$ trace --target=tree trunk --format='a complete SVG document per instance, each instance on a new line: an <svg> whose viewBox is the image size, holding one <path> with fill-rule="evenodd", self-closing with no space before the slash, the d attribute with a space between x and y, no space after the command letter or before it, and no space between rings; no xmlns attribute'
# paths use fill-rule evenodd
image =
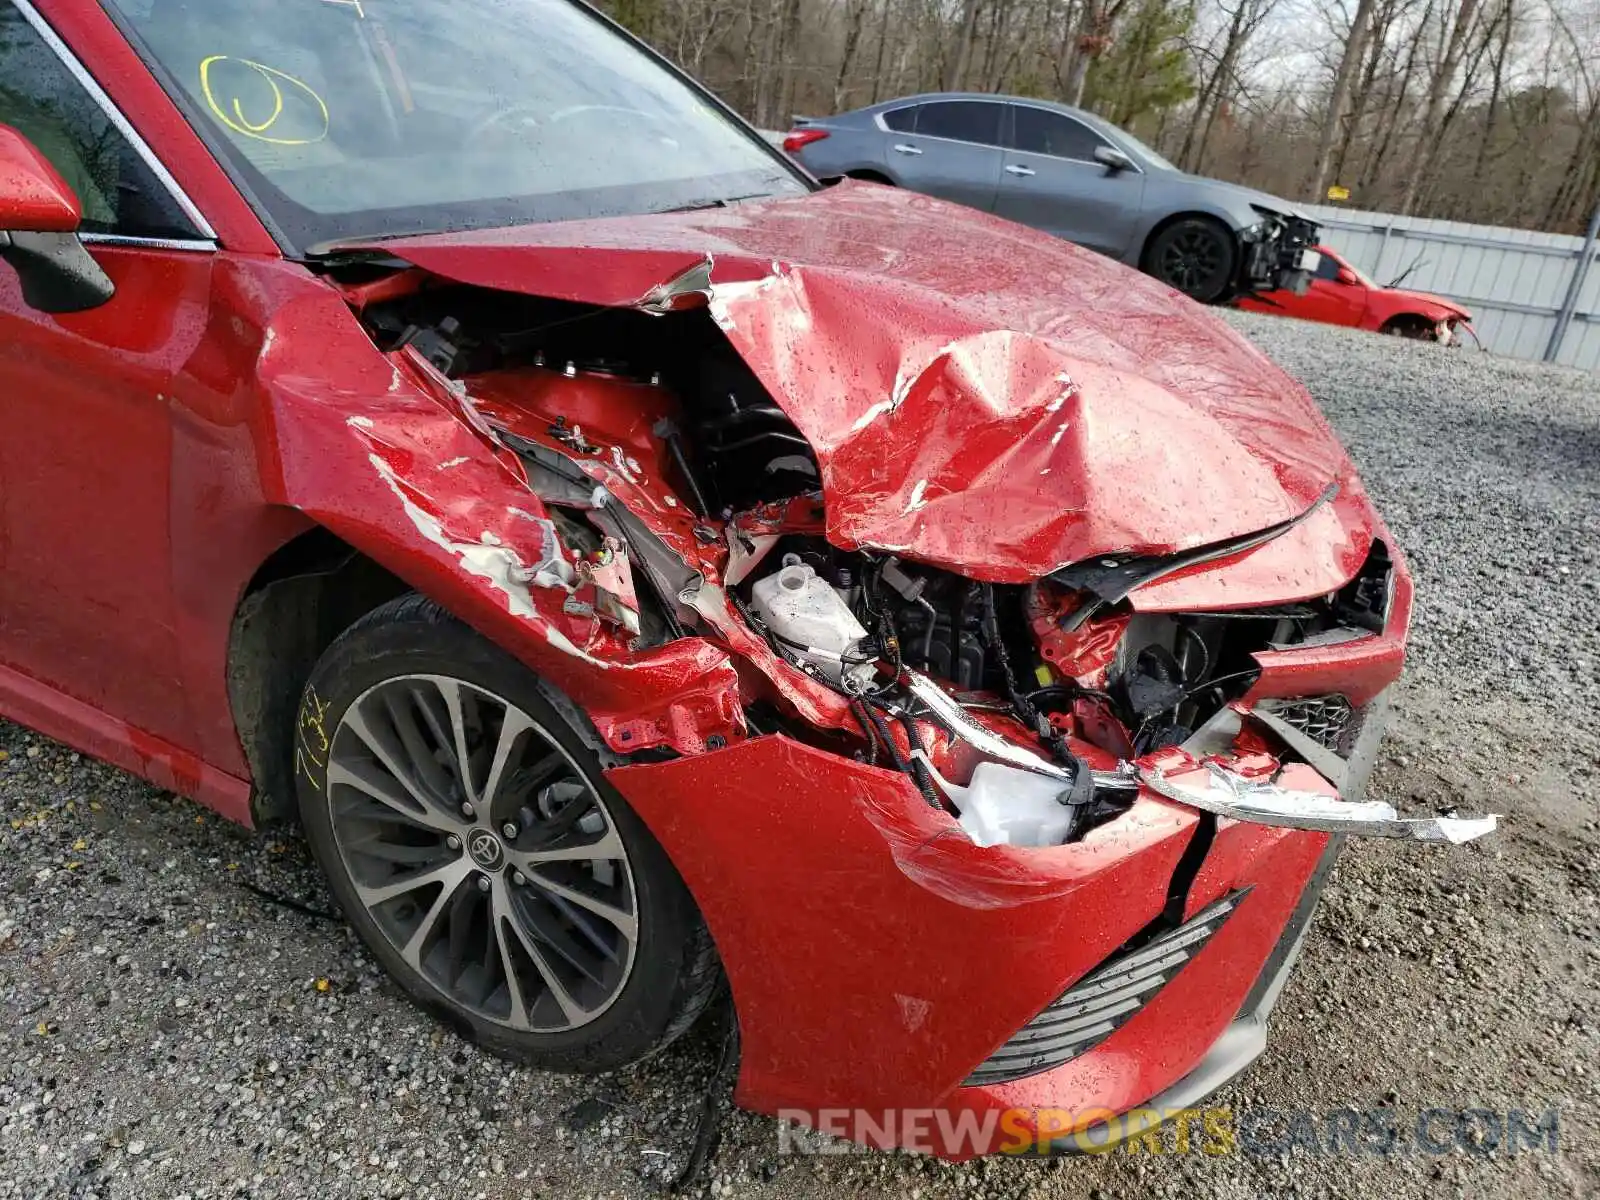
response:
<svg viewBox="0 0 1600 1200"><path fill-rule="evenodd" d="M1367 112L1379 69L1385 58L1385 52L1397 7L1391 2L1375 13L1369 28L1365 53L1365 69L1353 84L1349 102L1349 111L1344 120L1331 170L1330 181L1337 182L1344 179L1350 153Z"/></svg>
<svg viewBox="0 0 1600 1200"><path fill-rule="evenodd" d="M1097 35L1099 26L1102 20L1100 0L1084 0L1074 40L1073 51L1063 89L1065 103L1074 106L1081 106L1091 56L1088 39Z"/></svg>
<svg viewBox="0 0 1600 1200"><path fill-rule="evenodd" d="M1351 82L1365 49L1366 37L1374 6L1374 0L1359 0L1335 75L1321 132L1309 188L1309 199L1315 202L1324 197L1334 143L1343 123Z"/></svg>
<svg viewBox="0 0 1600 1200"><path fill-rule="evenodd" d="M849 89L847 81L854 64L867 14L867 0L852 0L847 16L847 26L843 49L833 89L833 111L838 112L845 108Z"/></svg>
<svg viewBox="0 0 1600 1200"><path fill-rule="evenodd" d="M777 101L766 128L781 124L787 125L792 117L796 90L800 71L799 52L802 0L786 0L777 59L781 63Z"/></svg>
<svg viewBox="0 0 1600 1200"><path fill-rule="evenodd" d="M982 0L965 0L955 54L947 69L943 88L948 91L960 90L968 68Z"/></svg>
<svg viewBox="0 0 1600 1200"><path fill-rule="evenodd" d="M888 45L888 32L890 16L890 0L882 0L882 18L879 25L877 53L872 85L871 104L879 103L884 79L885 62Z"/></svg>
<svg viewBox="0 0 1600 1200"><path fill-rule="evenodd" d="M1477 13L1478 0L1460 0L1460 6L1448 34L1444 56L1431 78L1423 118L1419 126L1418 163L1407 175L1399 207L1401 215L1410 215L1423 179L1430 171L1439 149L1438 126L1447 91L1460 64L1467 37Z"/></svg>
<svg viewBox="0 0 1600 1200"><path fill-rule="evenodd" d="M1507 0L1505 18L1501 27L1499 43L1492 61L1491 91L1486 113L1484 132L1479 142L1474 171L1475 179L1484 179L1489 155L1493 145L1499 121L1504 84L1504 73L1506 61L1509 54L1515 23L1511 0Z"/></svg>

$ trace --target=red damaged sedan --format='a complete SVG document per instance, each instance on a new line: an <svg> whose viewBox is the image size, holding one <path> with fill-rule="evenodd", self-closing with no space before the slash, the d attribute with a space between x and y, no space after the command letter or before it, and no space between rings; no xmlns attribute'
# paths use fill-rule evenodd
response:
<svg viewBox="0 0 1600 1200"><path fill-rule="evenodd" d="M1272 313L1449 345L1461 345L1463 332L1477 338L1469 311L1457 303L1436 295L1375 283L1328 247L1317 246L1321 259L1304 294L1278 290L1241 297L1236 306L1255 312Z"/></svg>
<svg viewBox="0 0 1600 1200"><path fill-rule="evenodd" d="M1190 1104L1251 1062L1344 834L1464 842L1494 819L1400 814L1361 795L1402 659L1413 594L1404 562L1309 394L1206 311L1134 272L1049 237L925 197L858 183L822 191L706 93L592 11L564 0L469 6L438 0L0 0L0 621L0 712L245 822L297 819L355 931L410 996L489 1049L553 1070L616 1068L679 1036L725 986L741 1035L737 1100L768 1113L927 1111L1051 1143L1131 1108Z"/></svg>

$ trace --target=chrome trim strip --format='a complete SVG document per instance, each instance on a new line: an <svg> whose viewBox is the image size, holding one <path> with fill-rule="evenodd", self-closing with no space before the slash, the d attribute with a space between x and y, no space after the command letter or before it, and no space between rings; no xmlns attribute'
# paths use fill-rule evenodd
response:
<svg viewBox="0 0 1600 1200"><path fill-rule="evenodd" d="M101 108L108 118L139 155L204 238L214 243L217 235L214 229L103 89L33 5L32 0L13 0L18 10Z"/></svg>
<svg viewBox="0 0 1600 1200"><path fill-rule="evenodd" d="M1158 767L1140 767L1140 777L1147 786L1169 800L1221 816L1266 826L1460 845L1495 831L1499 816L1492 814L1479 817L1444 816L1401 818L1392 806L1381 800L1344 801L1333 795L1285 788L1275 782L1242 777L1221 763L1210 761L1182 768L1170 774Z"/></svg>
<svg viewBox="0 0 1600 1200"><path fill-rule="evenodd" d="M79 240L86 244L149 249L160 249L199 252L215 252L218 248L216 241L204 239L184 239L150 238L114 234L86 232L79 235Z"/></svg>
<svg viewBox="0 0 1600 1200"><path fill-rule="evenodd" d="M1045 759L1029 750L991 731L966 715L958 702L929 678L907 668L908 690L930 710L934 718L952 734L965 742L980 754L1022 770L1053 778L1069 786L1075 779L1074 771Z"/></svg>

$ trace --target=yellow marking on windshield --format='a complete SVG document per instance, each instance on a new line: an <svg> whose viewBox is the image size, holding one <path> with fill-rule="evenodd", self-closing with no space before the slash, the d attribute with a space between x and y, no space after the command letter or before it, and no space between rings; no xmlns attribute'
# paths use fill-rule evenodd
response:
<svg viewBox="0 0 1600 1200"><path fill-rule="evenodd" d="M277 145L294 146L313 144L327 137L330 126L330 115L326 104L317 92L302 80L280 70L249 60L214 54L200 63L200 80L206 103L225 126L241 135ZM272 88L273 99L272 112L263 120L252 121L245 116L241 100L237 94L231 95L231 116L214 91L211 76L213 67L219 63L236 63L253 71ZM321 116L322 128L314 137L279 137L267 136L283 116L285 105L284 91L279 81L289 84L313 102Z"/></svg>

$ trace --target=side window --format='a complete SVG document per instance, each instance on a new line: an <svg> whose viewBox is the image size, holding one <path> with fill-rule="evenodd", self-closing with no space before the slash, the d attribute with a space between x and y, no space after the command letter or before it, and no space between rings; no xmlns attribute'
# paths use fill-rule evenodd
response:
<svg viewBox="0 0 1600 1200"><path fill-rule="evenodd" d="M1339 265L1332 258L1325 254L1321 258L1313 273L1315 278L1333 281L1338 279Z"/></svg>
<svg viewBox="0 0 1600 1200"><path fill-rule="evenodd" d="M885 126L891 131L905 133L912 133L915 129L918 106L908 106L891 110L883 113L882 118Z"/></svg>
<svg viewBox="0 0 1600 1200"><path fill-rule="evenodd" d="M926 104L919 108L915 132L919 134L995 146L1000 145L1000 119L1003 112L1003 104L979 101L940 101Z"/></svg>
<svg viewBox="0 0 1600 1200"><path fill-rule="evenodd" d="M0 0L0 122L18 130L42 152L77 194L83 215L82 232L154 238L197 238L201 236L108 116L11 0Z"/></svg>
<svg viewBox="0 0 1600 1200"><path fill-rule="evenodd" d="M1095 149L1108 143L1082 123L1064 115L1028 105L1015 105L1011 148L1016 150L1062 158L1092 162Z"/></svg>

